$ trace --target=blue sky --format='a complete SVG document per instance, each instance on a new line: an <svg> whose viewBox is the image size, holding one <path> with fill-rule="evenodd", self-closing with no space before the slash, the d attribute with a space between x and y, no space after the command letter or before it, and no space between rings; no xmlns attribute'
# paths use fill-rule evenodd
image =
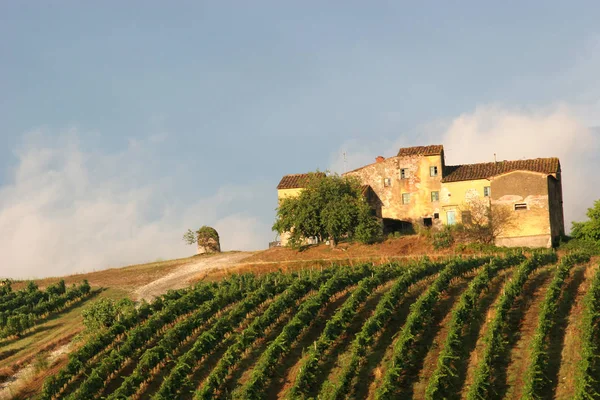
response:
<svg viewBox="0 0 600 400"><path fill-rule="evenodd" d="M600 71L600 5L596 2L424 2L418 6L408 2L278 2L274 1L234 2L98 2L52 1L0 3L0 181L0 262L3 275L24 277L62 274L191 254L193 249L182 244L183 231L208 223L220 229L224 249L260 249L275 236L270 230L276 205L275 187L283 174L319 169L343 170L342 151L348 154L348 168L357 167L379 155L392 156L401 145L444 143L449 163L489 161L495 152L502 158L560 156L565 174L565 207L568 221L580 218L600 192L596 176L584 178L582 171L599 166Z"/></svg>

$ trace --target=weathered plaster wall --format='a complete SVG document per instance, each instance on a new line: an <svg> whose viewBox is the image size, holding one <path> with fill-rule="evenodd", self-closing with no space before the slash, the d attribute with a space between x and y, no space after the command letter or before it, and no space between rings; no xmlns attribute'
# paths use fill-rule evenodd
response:
<svg viewBox="0 0 600 400"><path fill-rule="evenodd" d="M528 246L539 246L542 242L544 247L550 247L552 243L548 194L548 184L546 175L532 172L516 171L491 178L492 212L495 208L504 207L510 209L510 217L503 232L496 238L496 243L500 245L524 245L519 243L529 243ZM527 209L515 210L514 205L518 203L526 203Z"/></svg>
<svg viewBox="0 0 600 400"><path fill-rule="evenodd" d="M484 198L484 187L490 186L490 181L487 179L482 179L478 180L474 180L453 182L442 183L442 188L440 192L440 203L442 211L440 217L444 225L448 224L447 211L454 211L456 216L456 222L461 222L461 211L467 207L467 202L472 199L480 199Z"/></svg>
<svg viewBox="0 0 600 400"><path fill-rule="evenodd" d="M278 189L277 193L278 197L278 201L283 199L286 198L292 197L296 197L300 194L303 189L304 188L296 188L292 189Z"/></svg>
<svg viewBox="0 0 600 400"><path fill-rule="evenodd" d="M503 247L528 247L537 248L541 247L550 248L552 245L552 241L549 235L538 235L536 236L507 237L500 237L495 240L495 245Z"/></svg>
<svg viewBox="0 0 600 400"><path fill-rule="evenodd" d="M295 188L293 189L278 189L277 193L278 197L278 204L280 204L283 199L293 197L297 197L301 192L304 188ZM290 236L290 232L286 232L280 235L281 246L287 246Z"/></svg>
<svg viewBox="0 0 600 400"><path fill-rule="evenodd" d="M440 201L431 202L431 191L441 191L442 164L442 156L429 156L392 157L345 174L358 177L365 184L370 185L381 202L381 214L383 218L388 218L407 221L422 222L422 218L427 217L432 218L434 213L440 212ZM410 204L402 205L402 196L405 192L410 194ZM430 166L438 166L438 176L430 177ZM406 170L405 179L401 179L401 168ZM385 185L385 178L390 178L390 186Z"/></svg>

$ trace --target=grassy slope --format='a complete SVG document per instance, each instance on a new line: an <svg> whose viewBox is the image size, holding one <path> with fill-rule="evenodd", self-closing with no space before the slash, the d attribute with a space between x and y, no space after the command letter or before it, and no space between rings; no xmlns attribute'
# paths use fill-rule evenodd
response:
<svg viewBox="0 0 600 400"><path fill-rule="evenodd" d="M94 293L91 297L73 305L63 312L51 317L20 338L15 338L0 340L0 383L11 381L15 373L21 370L29 364L37 362L40 358L39 354L47 355L64 345L71 343L70 348L75 348L82 342L78 340L78 335L83 329L81 311L90 303L101 298L109 298L118 299L129 297L136 288L151 282L169 273L179 266L194 261L195 257L116 268L84 274L79 274L63 277L55 277L36 280L37 284L43 288L63 278L68 285L75 283L79 283L86 278L92 286ZM56 360L26 382L11 384L11 397L20 398L28 398L42 387L44 376L57 370L66 363L66 354ZM14 290L18 290L25 286L28 281L20 281L13 285Z"/></svg>
<svg viewBox="0 0 600 400"><path fill-rule="evenodd" d="M167 274L180 266L194 261L197 257L190 257L180 259L128 266L119 268L112 268L104 270L72 275L61 277L52 277L35 280L38 285L43 288L64 278L66 284L70 285L74 283L79 284L82 280L87 279L92 287L96 288L101 287L105 288L118 289L126 292L130 292ZM13 284L14 290L18 290L25 286L28 281L18 281Z"/></svg>

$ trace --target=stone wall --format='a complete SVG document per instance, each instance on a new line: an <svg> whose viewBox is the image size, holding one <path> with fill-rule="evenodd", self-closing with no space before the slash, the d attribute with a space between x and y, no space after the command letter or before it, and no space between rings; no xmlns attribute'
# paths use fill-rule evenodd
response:
<svg viewBox="0 0 600 400"><path fill-rule="evenodd" d="M552 247L552 241L550 235L535 235L533 236L511 237L500 237L495 240L495 245L502 247L515 247L548 248Z"/></svg>
<svg viewBox="0 0 600 400"><path fill-rule="evenodd" d="M218 240L213 239L209 239L203 243L198 243L197 248L197 253L198 255L203 254L208 254L217 253L221 252L220 243Z"/></svg>
<svg viewBox="0 0 600 400"><path fill-rule="evenodd" d="M442 162L442 156L424 156L390 157L356 170L348 172L346 175L358 177L363 184L370 185L381 202L381 218L423 223L423 218L434 218L434 213L441 213L439 200L432 202L431 191L441 192ZM410 203L404 205L401 198L404 193L410 194ZM438 176L430 177L430 170L431 166L437 166ZM405 169L405 179L401 177L401 169Z"/></svg>

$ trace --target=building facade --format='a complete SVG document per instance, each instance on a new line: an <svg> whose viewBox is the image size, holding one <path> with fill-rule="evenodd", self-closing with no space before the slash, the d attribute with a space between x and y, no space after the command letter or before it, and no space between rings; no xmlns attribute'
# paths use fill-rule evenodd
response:
<svg viewBox="0 0 600 400"><path fill-rule="evenodd" d="M416 226L437 227L470 222L472 204L483 204L490 208L492 215L501 213L507 219L505 228L495 238L496 244L502 246L550 247L557 245L564 231L561 172L559 158L547 158L474 164L446 165L442 145L401 148L396 156L387 158L379 156L373 163L343 174L356 177L363 183L363 190L376 210L377 216L381 218L386 231L406 230ZM279 201L290 196L295 196L303 189L308 174L285 175L277 187ZM287 238L281 237L282 245L287 243Z"/></svg>

